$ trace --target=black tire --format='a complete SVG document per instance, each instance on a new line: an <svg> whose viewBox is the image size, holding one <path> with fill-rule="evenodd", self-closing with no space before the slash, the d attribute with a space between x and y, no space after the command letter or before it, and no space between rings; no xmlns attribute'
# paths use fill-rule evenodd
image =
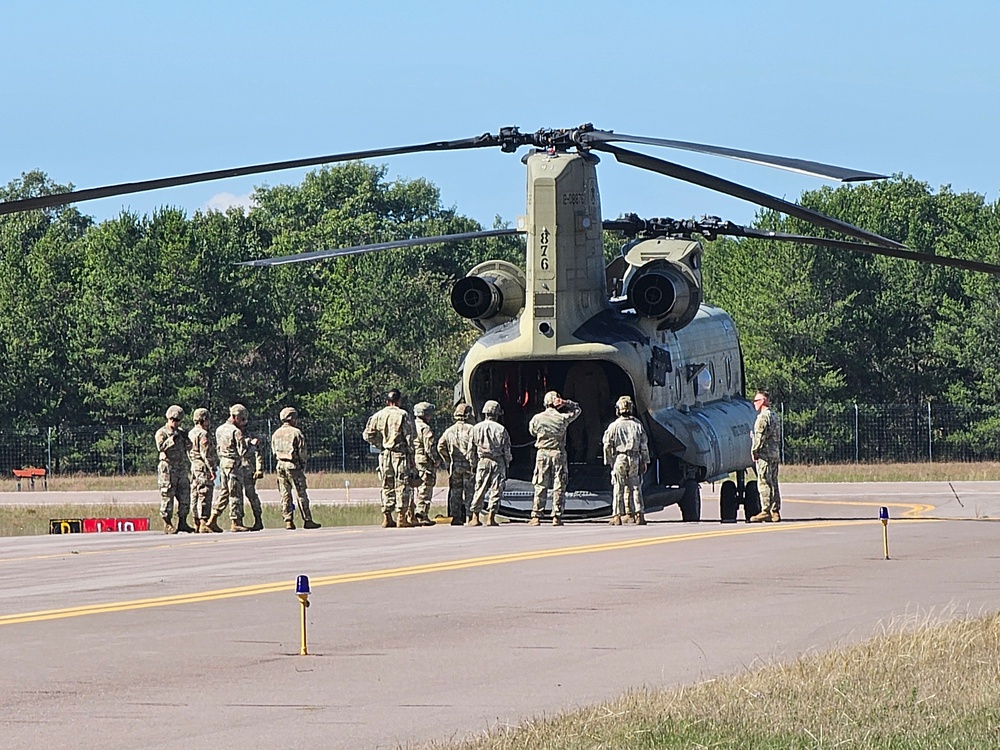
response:
<svg viewBox="0 0 1000 750"><path fill-rule="evenodd" d="M751 480L746 483L744 497L744 515L745 521L749 523L751 518L761 512L761 504L757 481Z"/></svg>
<svg viewBox="0 0 1000 750"><path fill-rule="evenodd" d="M679 503L683 522L697 522L701 520L701 504L700 487L699 483L693 481L686 483L683 495Z"/></svg>
<svg viewBox="0 0 1000 750"><path fill-rule="evenodd" d="M720 491L720 519L722 523L735 523L737 519L738 504L736 483L731 480L727 480L722 483Z"/></svg>

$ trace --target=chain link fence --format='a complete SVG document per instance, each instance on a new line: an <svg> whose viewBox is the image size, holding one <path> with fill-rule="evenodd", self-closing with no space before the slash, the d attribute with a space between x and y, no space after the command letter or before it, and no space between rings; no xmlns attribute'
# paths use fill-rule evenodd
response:
<svg viewBox="0 0 1000 750"><path fill-rule="evenodd" d="M783 462L787 464L961 462L996 460L1000 453L1000 406L888 405L829 403L804 407L783 403L772 406L784 417ZM154 474L157 456L152 436L160 423L148 426L65 426L31 430L0 430L0 472L9 477L13 468L44 467L50 476L82 474L97 475ZM366 417L345 417L334 421L302 420L300 424L307 438L310 471L342 472L374 472L377 460L361 437ZM277 418L257 420L250 430L261 437L268 471L273 471L273 458L268 445L269 437L280 423ZM447 424L434 424L439 433Z"/></svg>

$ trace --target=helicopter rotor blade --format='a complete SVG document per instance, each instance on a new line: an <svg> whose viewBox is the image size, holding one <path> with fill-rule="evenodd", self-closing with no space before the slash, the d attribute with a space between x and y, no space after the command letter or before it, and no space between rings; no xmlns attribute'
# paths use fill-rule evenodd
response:
<svg viewBox="0 0 1000 750"><path fill-rule="evenodd" d="M494 237L510 236L524 233L523 229L494 229L446 235L405 239L338 249L325 250L239 262L235 265L263 267L313 261L330 258L360 254L376 251L471 240Z"/></svg>
<svg viewBox="0 0 1000 750"><path fill-rule="evenodd" d="M738 232L720 231L719 234L727 234L752 238L824 246L876 255L898 258L924 263L980 272L1000 276L1000 265L969 259L944 256L916 251L908 249L888 248L880 246L827 238L821 238L764 230L740 227Z"/></svg>
<svg viewBox="0 0 1000 750"><path fill-rule="evenodd" d="M273 162L234 168L187 174L172 177L119 184L17 200L0 202L0 215L36 209L48 208L120 195L124 195L222 179L333 163L424 152L459 150L495 146L500 144L497 136L487 133L477 137L446 141L438 141L422 144L351 152L301 159Z"/></svg>
<svg viewBox="0 0 1000 750"><path fill-rule="evenodd" d="M884 175L806 160L689 142L623 134L598 130L579 134L579 139L584 142L603 143L624 142L658 146L726 157L812 176L847 182L886 179Z"/></svg>
<svg viewBox="0 0 1000 750"><path fill-rule="evenodd" d="M838 232L884 247L905 250L909 249L903 244L802 206L706 173L677 164L601 142L600 146L594 143L593 148L610 153L620 162L695 184L754 203L809 222L815 225Z"/></svg>

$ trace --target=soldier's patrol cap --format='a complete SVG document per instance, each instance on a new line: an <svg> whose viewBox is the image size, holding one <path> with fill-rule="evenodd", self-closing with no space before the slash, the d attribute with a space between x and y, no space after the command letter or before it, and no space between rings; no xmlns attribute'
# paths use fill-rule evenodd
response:
<svg viewBox="0 0 1000 750"><path fill-rule="evenodd" d="M200 423L205 420L209 417L209 410L203 407L194 410L192 417L195 423Z"/></svg>
<svg viewBox="0 0 1000 750"><path fill-rule="evenodd" d="M280 421L284 422L297 417L298 416L297 411L294 407L286 407L281 410L280 415Z"/></svg>
<svg viewBox="0 0 1000 750"><path fill-rule="evenodd" d="M422 417L431 414L435 411L435 405L424 401L415 404L413 408L414 416Z"/></svg>
<svg viewBox="0 0 1000 750"><path fill-rule="evenodd" d="M184 411L182 407L178 405L171 405L166 411L166 419L181 419L184 415Z"/></svg>
<svg viewBox="0 0 1000 750"><path fill-rule="evenodd" d="M230 417L242 418L247 419L249 414L247 408L243 405L238 403L231 406L229 410Z"/></svg>

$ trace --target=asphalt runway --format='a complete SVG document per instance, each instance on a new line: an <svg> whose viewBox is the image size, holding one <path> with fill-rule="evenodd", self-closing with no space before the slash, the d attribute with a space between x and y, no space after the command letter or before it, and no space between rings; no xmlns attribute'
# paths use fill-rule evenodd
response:
<svg viewBox="0 0 1000 750"><path fill-rule="evenodd" d="M437 527L416 529L342 528L216 535L106 534L0 538L0 746L15 748L387 748L455 738L613 697L630 688L676 686L866 639L884 627L1000 609L1000 524L1000 483L954 483L783 486L785 521L779 524L680 524L676 508L653 515L647 527L578 523L559 528L506 524L498 528ZM311 578L307 657L300 655L300 613L293 580L302 573ZM885 560L878 506L889 507L889 560ZM718 514L717 496L706 486L703 496L705 515Z"/></svg>

